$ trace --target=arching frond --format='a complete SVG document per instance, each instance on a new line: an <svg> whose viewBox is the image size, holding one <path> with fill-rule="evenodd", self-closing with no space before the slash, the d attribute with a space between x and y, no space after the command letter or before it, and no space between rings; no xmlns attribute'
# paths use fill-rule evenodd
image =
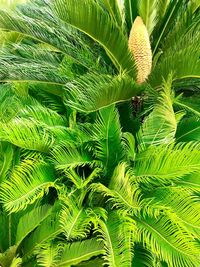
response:
<svg viewBox="0 0 200 267"><path fill-rule="evenodd" d="M74 108L82 112L91 112L119 102L123 102L129 100L134 96L138 94L143 90L143 86L137 85L131 78L126 75L118 76L114 77L94 74L90 74L82 77L81 78L66 84L66 104L73 108Z"/></svg>
<svg viewBox="0 0 200 267"><path fill-rule="evenodd" d="M135 244L134 249L132 265L134 266L141 267L156 267L156 260L154 256L151 252L151 251L141 246L143 245L140 244ZM160 265L159 267L161 267Z"/></svg>
<svg viewBox="0 0 200 267"><path fill-rule="evenodd" d="M41 83L54 84L62 86L68 81L67 79L58 73L58 69L54 67L46 66L43 64L35 63L33 62L29 63L25 62L21 63L18 63L13 60L10 61L6 59L2 59L0 55L0 82L37 82Z"/></svg>
<svg viewBox="0 0 200 267"><path fill-rule="evenodd" d="M150 82L152 86L159 86L161 83L163 78L165 79L172 72L174 76L174 83L176 83L176 80L181 79L191 78L192 79L199 78L199 73L200 61L198 57L199 46L200 46L198 41L199 37L199 32L194 33L190 32L184 36L180 42L171 47L167 50L163 54L153 70L150 78Z"/></svg>
<svg viewBox="0 0 200 267"><path fill-rule="evenodd" d="M83 166L88 165L92 166L96 164L97 166L98 164L97 160L95 160L89 152L89 151L85 149L82 147L77 147L74 145L70 145L66 146L62 144L60 145L55 147L51 152L56 169L61 170L66 170L69 168L74 168L78 166Z"/></svg>
<svg viewBox="0 0 200 267"><path fill-rule="evenodd" d="M18 115L19 117L23 117L29 119L33 119L37 121L41 124L44 124L48 129L48 125L51 129L55 126L55 128L61 126L64 128L64 126L67 126L67 122L65 118L56 112L49 108L43 106L38 103L38 104L27 106L23 109L21 109Z"/></svg>
<svg viewBox="0 0 200 267"><path fill-rule="evenodd" d="M99 178L99 177L102 172L101 168L96 167L91 173L91 174L86 177L85 178L85 174L81 175L77 174L77 172L71 168L66 170L65 173L68 179L70 179L73 184L79 189L82 188L86 188L95 178Z"/></svg>
<svg viewBox="0 0 200 267"><path fill-rule="evenodd" d="M119 27L124 25L123 24L122 22L123 22L120 6L119 0L101 0L104 5L108 11L110 15L113 20L114 21L119 25Z"/></svg>
<svg viewBox="0 0 200 267"><path fill-rule="evenodd" d="M133 223L129 223L122 219L120 216L113 212L109 214L108 220L104 223L102 220L100 223L100 229L96 230L99 232L99 238L103 241L104 245L104 253L103 257L106 264L111 267L123 266L126 267L131 266L132 258L132 247L133 245L132 232L134 228Z"/></svg>
<svg viewBox="0 0 200 267"><path fill-rule="evenodd" d="M85 261L77 265L77 267L95 267L93 266L98 267L102 267L104 262L103 259L99 258L95 258L97 259L92 259L88 261Z"/></svg>
<svg viewBox="0 0 200 267"><path fill-rule="evenodd" d="M172 84L171 76L168 81L164 81L162 91L159 96L157 104L155 105L154 109L150 114L145 120L142 126L142 141L146 146L151 145L155 145L173 142L177 127L177 124L176 119L172 104L172 97L171 88Z"/></svg>
<svg viewBox="0 0 200 267"><path fill-rule="evenodd" d="M33 160L28 159L25 160L18 166L13 170L10 180L8 180L1 184L1 189L0 187L1 194L0 199L4 206L7 211L14 212L25 209L28 205L34 203L37 199L41 199L44 195L44 194L48 192L49 188L55 186L54 181L54 173L51 166L40 162L37 162Z"/></svg>
<svg viewBox="0 0 200 267"><path fill-rule="evenodd" d="M135 160L136 152L136 144L134 136L130 133L129 132L125 132L124 134L123 132L123 137L122 141L124 146L124 150L126 155L126 158L131 161L134 161Z"/></svg>
<svg viewBox="0 0 200 267"><path fill-rule="evenodd" d="M98 117L94 125L94 131L93 136L94 140L96 143L96 154L97 158L101 161L106 171L108 170L112 170L122 158L123 156L123 147L121 141L122 137L122 133L120 127L119 116L114 106L112 106L103 109L99 111Z"/></svg>
<svg viewBox="0 0 200 267"><path fill-rule="evenodd" d="M198 265L199 259L199 246L197 242L193 240L190 234L188 233L176 223L174 223L165 216L162 216L158 219L151 218L145 217L147 218L138 219L136 224L137 228L136 233L136 239L140 242L142 242L144 247L146 247L152 251L159 259L167 262L169 266L183 267L186 266L190 267L194 267Z"/></svg>
<svg viewBox="0 0 200 267"><path fill-rule="evenodd" d="M86 208L82 207L76 203L79 201L75 201L72 197L66 200L65 203L62 208L60 216L60 221L62 229L68 241L72 240L79 239L79 240L87 237L89 233L91 228L92 216L90 216L89 208L88 211Z"/></svg>
<svg viewBox="0 0 200 267"><path fill-rule="evenodd" d="M26 37L30 37L38 41L47 46L48 49L61 52L68 56L77 63L82 65L87 68L91 68L91 63L93 60L88 62L88 56L84 61L83 59L85 54L89 54L90 59L94 59L93 53L89 47L82 40L75 30L73 30L62 23L52 14L52 11L46 3L45 7L38 6L34 0L31 5L29 2L27 6L20 10L23 12L13 13L8 12L1 10L0 13L0 28L5 31L17 32L22 34ZM32 13L28 15L29 9L32 9ZM77 49L80 51L77 53Z"/></svg>
<svg viewBox="0 0 200 267"><path fill-rule="evenodd" d="M186 186L185 188L179 187L173 186L175 187L166 187L154 188L151 192L150 194L152 197L151 205L156 207L156 205L162 205L164 211L166 208L166 212L171 219L175 222L177 221L184 225L185 223L186 228L190 229L192 227L195 232L195 230L200 231L200 222L199 207L198 198L194 196L192 196L192 193L188 192Z"/></svg>
<svg viewBox="0 0 200 267"><path fill-rule="evenodd" d="M20 100L13 91L10 85L6 84L0 84L0 100L1 98L0 107L0 122L5 122L5 123L12 119L12 118L16 116L16 114L18 111L22 106L22 104Z"/></svg>
<svg viewBox="0 0 200 267"><path fill-rule="evenodd" d="M199 106L200 102L200 98L198 92L197 93L190 97L185 97L182 95L178 95L174 100L174 104L177 108L185 110L189 115L194 115L192 116L199 117L200 119L200 108ZM199 80L199 84L200 82L200 78L195 81ZM192 118L191 119L192 121Z"/></svg>
<svg viewBox="0 0 200 267"><path fill-rule="evenodd" d="M189 189L195 192L195 191L198 192L200 191L200 177L199 173L193 173L188 175L187 175L182 178L181 180L176 182L176 184L181 186L182 187L186 187L184 188Z"/></svg>
<svg viewBox="0 0 200 267"><path fill-rule="evenodd" d="M140 181L145 184L146 182L153 183L169 183L172 181L176 181L185 175L196 172L198 172L200 167L199 162L199 156L200 158L199 149L199 144L191 143L181 144L174 146L175 145L164 146L152 147L148 149L144 152L137 155L135 167L135 172L136 178Z"/></svg>
<svg viewBox="0 0 200 267"><path fill-rule="evenodd" d="M10 170L14 154L14 150L12 145L8 143L0 142L0 182L3 182L6 178L7 177Z"/></svg>
<svg viewBox="0 0 200 267"><path fill-rule="evenodd" d="M19 245L23 240L26 237L38 226L39 226L42 221L50 214L51 210L50 206L47 205L43 206L34 208L23 215L20 219L17 227L16 238L15 242Z"/></svg>
<svg viewBox="0 0 200 267"><path fill-rule="evenodd" d="M18 257L15 257L12 262L10 266L11 267L20 267L22 263L22 259Z"/></svg>
<svg viewBox="0 0 200 267"><path fill-rule="evenodd" d="M178 125L176 135L176 141L179 142L185 142L196 141L200 141L200 121L198 118L194 117L189 117L191 118L184 118Z"/></svg>
<svg viewBox="0 0 200 267"><path fill-rule="evenodd" d="M60 245L47 245L39 251L38 258L37 256L39 266L50 267L54 265L54 264L58 267L75 265L83 261L89 260L91 258L102 254L103 250L102 243L97 241L96 239L89 239L79 242L75 242L71 244L70 243L65 245L61 243Z"/></svg>
<svg viewBox="0 0 200 267"><path fill-rule="evenodd" d="M15 118L13 119L7 123L0 123L0 136L2 140L7 141L15 145L23 148L45 152L52 146L54 140L53 137L52 133L48 132L35 121L27 119L19 118Z"/></svg>
<svg viewBox="0 0 200 267"><path fill-rule="evenodd" d="M124 8L125 18L128 30L128 32L129 32L135 19L138 14L138 1L134 0L124 0Z"/></svg>
<svg viewBox="0 0 200 267"><path fill-rule="evenodd" d="M90 0L76 1L78 0L56 0L54 6L57 13L60 18L67 23L70 24L88 35L96 41L101 45L102 45L108 55L115 66L119 71L127 71L134 79L136 72L134 66L134 61L129 51L128 47L127 38L123 34L119 27L113 21L109 16L97 2ZM62 7L65 6L65 9Z"/></svg>
<svg viewBox="0 0 200 267"><path fill-rule="evenodd" d="M60 226L59 217L59 211L53 211L52 209L52 213L41 222L39 227L36 228L34 232L31 233L28 238L26 238L22 244L24 253L23 254L24 259L28 258L36 251L38 247L41 247L48 242L49 242L62 232L62 230Z"/></svg>
<svg viewBox="0 0 200 267"><path fill-rule="evenodd" d="M142 1L138 1L138 11L140 16L143 20L143 21L147 28L149 34L150 36L155 26L157 21L156 22L157 16L157 10L158 0L146 0L148 1L140 0Z"/></svg>
<svg viewBox="0 0 200 267"><path fill-rule="evenodd" d="M160 11L161 13L162 11L164 15L160 21L156 26L153 33L153 41L154 39L153 46L154 50L153 51L153 56L156 53L160 45L160 44L164 39L166 35L170 30L172 26L173 25L179 11L182 6L181 4L183 4L182 0L178 0L166 1L161 0L161 2L165 2L165 8L166 6L168 7L161 11L161 8ZM163 7L163 3L161 6Z"/></svg>

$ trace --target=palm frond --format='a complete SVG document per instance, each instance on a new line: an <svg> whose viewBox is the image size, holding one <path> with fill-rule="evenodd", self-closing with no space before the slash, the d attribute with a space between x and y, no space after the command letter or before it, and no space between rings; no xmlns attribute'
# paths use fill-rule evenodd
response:
<svg viewBox="0 0 200 267"><path fill-rule="evenodd" d="M153 198L151 203L152 207L154 205L161 205L163 206L163 210L166 210L166 212L174 221L178 221L181 224L185 224L185 226L189 228L193 228L194 232L196 230L200 231L200 222L199 209L198 198L194 196L192 196L192 193L187 191L186 187L183 188L179 187L161 187L159 188L154 188L154 190L150 193ZM180 186L179 182L178 183Z"/></svg>
<svg viewBox="0 0 200 267"><path fill-rule="evenodd" d="M138 154L136 158L135 169L135 174L136 178L140 180L145 185L146 182L153 183L164 183L168 184L172 181L176 181L185 175L192 173L198 172L200 167L199 162L199 143L188 143L184 144L179 144L174 146L174 144L166 146L151 147L143 152Z"/></svg>
<svg viewBox="0 0 200 267"><path fill-rule="evenodd" d="M105 50L108 55L115 66L119 71L126 71L134 78L136 73L133 59L130 52L129 52L127 39L122 32L118 26L109 16L97 2L90 0L76 1L78 0L56 0L54 4L55 11L62 20L69 24L70 24L88 35L100 44ZM62 7L65 6L65 9Z"/></svg>
<svg viewBox="0 0 200 267"><path fill-rule="evenodd" d="M199 31L190 31L181 38L179 37L179 43L175 42L174 47L173 45L161 55L159 61L154 68L150 77L150 81L151 85L156 86L160 86L162 79L166 79L171 72L174 77L174 81L175 85L177 79L180 84L180 79L185 80L188 78L192 79L199 79L199 73L200 61L198 57L199 45L198 38L199 40Z"/></svg>
<svg viewBox="0 0 200 267"><path fill-rule="evenodd" d="M110 15L114 22L116 22L119 26L119 27L123 26L122 22L123 22L121 11L119 4L119 0L101 0L104 5L108 11Z"/></svg>
<svg viewBox="0 0 200 267"><path fill-rule="evenodd" d="M124 0L124 6L125 20L127 25L128 31L129 32L130 32L132 25L135 19L138 14L138 4L139 6L138 0Z"/></svg>
<svg viewBox="0 0 200 267"><path fill-rule="evenodd" d="M109 215L108 219L105 224L102 220L100 223L100 227L97 231L99 232L99 239L103 241L104 245L104 253L103 257L106 264L111 267L122 266L131 266L132 258L132 248L133 242L132 237L132 233L134 226L130 223L127 222L121 218L118 214L113 212Z"/></svg>
<svg viewBox="0 0 200 267"><path fill-rule="evenodd" d="M43 64L41 64L34 62L29 63L24 61L23 63L19 63L14 61L13 59L9 60L5 58L0 57L0 82L34 82L52 84L63 86L68 80L64 77L58 73L58 69L55 67L46 66Z"/></svg>
<svg viewBox="0 0 200 267"><path fill-rule="evenodd" d="M171 94L172 79L170 78L169 77L168 81L164 81L163 84L162 92L161 92L156 105L155 105L154 109L150 114L145 120L142 126L142 138L141 136L142 141L146 146L151 145L155 145L168 143L173 142L177 127L176 117L173 109L172 102L172 92Z"/></svg>
<svg viewBox="0 0 200 267"><path fill-rule="evenodd" d="M94 125L94 131L93 136L94 140L96 143L96 156L102 163L106 171L110 172L117 164L122 158L123 156L123 147L121 141L122 137L122 133L120 127L119 116L114 106L110 106L99 111L99 113L96 121Z"/></svg>
<svg viewBox="0 0 200 267"><path fill-rule="evenodd" d="M130 99L134 96L138 94L143 90L143 86L137 85L131 78L126 75L113 77L109 76L93 74L89 74L80 78L75 81L70 82L66 84L66 104L71 107L76 109L82 112L92 112L115 103L122 102L126 101Z"/></svg>
<svg viewBox="0 0 200 267"><path fill-rule="evenodd" d="M91 228L92 216L90 216L90 214L89 210L85 209L84 207L80 207L77 202L71 197L66 200L62 208L60 216L60 221L62 229L68 241L72 240L79 239L79 240L87 237L89 233Z"/></svg>
<svg viewBox="0 0 200 267"><path fill-rule="evenodd" d="M4 181L8 176L8 174L10 170L14 154L14 150L12 145L8 143L0 142L0 183Z"/></svg>
<svg viewBox="0 0 200 267"><path fill-rule="evenodd" d="M96 178L99 177L102 171L101 168L96 167L86 178L85 175L86 174L81 175L77 174L77 172L71 168L66 170L65 173L68 179L72 180L71 181L78 189L86 187Z"/></svg>
<svg viewBox="0 0 200 267"><path fill-rule="evenodd" d="M49 108L47 108L37 103L38 104L28 106L28 105L23 108L23 110L22 108L18 114L18 116L22 118L33 119L39 122L39 124L44 124L48 129L48 127L53 130L54 126L56 127L54 128L64 128L67 124L67 123L66 119L55 111Z"/></svg>
<svg viewBox="0 0 200 267"><path fill-rule="evenodd" d="M90 152L82 147L77 147L73 144L67 146L62 144L57 146L51 151L51 153L56 169L61 170L66 170L70 168L74 168L78 166L83 166L88 165L92 166L94 165L98 165L98 162L92 156Z"/></svg>
<svg viewBox="0 0 200 267"><path fill-rule="evenodd" d="M22 259L19 257L15 257L12 262L10 266L11 267L20 267L22 263Z"/></svg>
<svg viewBox="0 0 200 267"><path fill-rule="evenodd" d="M10 212L16 212L24 209L30 204L34 203L37 199L41 199L48 191L50 187L55 187L54 180L54 173L51 166L48 165L41 162L37 162L33 160L28 159L25 160L18 166L14 169L11 175L11 179L6 181L1 184L1 203L3 203L6 210Z"/></svg>
<svg viewBox="0 0 200 267"><path fill-rule="evenodd" d="M122 163L116 167L116 168L111 179L108 187L110 191L111 189L110 195L109 192L106 194L111 196L110 202L111 201L113 205L112 206L125 211L129 213L137 212L138 209L139 211L140 205L140 197L141 197L139 188L137 186L133 185L133 173L127 168L126 164Z"/></svg>
<svg viewBox="0 0 200 267"><path fill-rule="evenodd" d="M125 132L124 134L123 132L123 137L122 141L124 146L124 150L126 155L126 157L128 160L129 161L133 161L135 160L136 152L136 142L134 137L131 133L127 132Z"/></svg>
<svg viewBox="0 0 200 267"><path fill-rule="evenodd" d="M35 229L35 231L30 234L28 238L26 238L22 244L23 246L23 252L24 250L23 257L24 259L29 258L37 249L37 248L42 246L53 239L62 232L62 230L60 226L59 217L59 211L53 211L52 209L52 213L43 220L40 224L40 226Z"/></svg>
<svg viewBox="0 0 200 267"><path fill-rule="evenodd" d="M157 21L156 22L157 14L157 8L158 0L146 0L148 1L141 0L143 1L138 1L138 12L140 16L143 20L143 21L147 28L149 34L150 36L155 26Z"/></svg>
<svg viewBox="0 0 200 267"><path fill-rule="evenodd" d="M46 3L45 7L37 7L36 3L30 3L19 12L11 13L4 10L0 10L0 29L7 31L21 33L23 36L35 39L45 45L51 51L60 52L68 56L77 63L87 68L85 69L91 68L91 62L95 61L94 54L88 45L84 43L75 30L73 30L62 23L53 14L51 9ZM33 10L29 14L29 9ZM90 59L87 63L88 57L89 55ZM76 52L78 48L79 52L77 54Z"/></svg>
<svg viewBox="0 0 200 267"><path fill-rule="evenodd" d="M166 14L166 12L168 8L170 1L171 0L165 0L167 1L163 0L158 0L157 5L157 14L158 20L160 23Z"/></svg>
<svg viewBox="0 0 200 267"><path fill-rule="evenodd" d="M200 122L199 118L193 117L189 117L191 118L184 118L178 125L176 135L176 141L179 142L185 142L196 141L200 141Z"/></svg>
<svg viewBox="0 0 200 267"><path fill-rule="evenodd" d="M185 97L182 95L178 95L174 100L174 105L180 109L182 109L186 111L189 115L193 115L197 117L200 117L200 110L199 105L200 101L199 94L197 93L192 96ZM199 81L200 83L200 78Z"/></svg>
<svg viewBox="0 0 200 267"><path fill-rule="evenodd" d="M95 267L93 266L98 267L102 267L104 262L103 259L97 258L96 259L92 259L88 261L85 261L77 265L77 267Z"/></svg>
<svg viewBox="0 0 200 267"><path fill-rule="evenodd" d="M190 33L197 34L198 36L199 27L199 23L200 17L198 13L192 15L192 11L191 10L189 2L188 5L187 3L183 9L182 7L176 19L176 21L174 25L173 30L168 33L162 44L162 51L172 50L172 47L176 47L179 46L180 48L184 46L185 42L189 41L190 40L186 39L187 35L192 34Z"/></svg>
<svg viewBox="0 0 200 267"><path fill-rule="evenodd" d="M0 106L0 122L4 122L5 123L12 119L14 117L15 117L18 112L22 106L22 104L19 98L13 91L11 86L8 84L4 84L0 83L0 97L1 101Z"/></svg>
<svg viewBox="0 0 200 267"><path fill-rule="evenodd" d="M23 240L26 237L38 226L39 226L42 221L50 214L51 210L50 206L46 205L43 206L34 208L23 215L20 219L17 227L16 238L15 242L19 245Z"/></svg>
<svg viewBox="0 0 200 267"><path fill-rule="evenodd" d="M116 208L120 211L130 214L137 214L141 209L140 202L139 204L139 199L141 196L137 190L139 188L133 188L135 187L128 188L127 184L127 180L124 186L122 184L116 183L116 186L120 184L120 189L112 189L112 190L100 183L94 183L90 186L91 192L90 198L94 198L93 195L94 193L98 193L106 198L108 203L109 201L110 203L112 208Z"/></svg>
<svg viewBox="0 0 200 267"><path fill-rule="evenodd" d="M134 266L141 267L156 267L155 263L156 261L153 254L152 255L151 251L141 246L143 245L139 244L135 244L134 249L132 265ZM160 265L159 267L161 267Z"/></svg>
<svg viewBox="0 0 200 267"><path fill-rule="evenodd" d="M52 146L54 140L53 137L52 133L48 132L45 128L40 125L35 121L23 118L15 118L13 119L7 123L0 123L1 128L0 131L0 136L3 141L7 141L15 145L23 148L45 152Z"/></svg>
<svg viewBox="0 0 200 267"><path fill-rule="evenodd" d="M195 191L198 192L200 191L200 178L199 173L193 173L188 175L187 175L182 178L181 180L176 182L176 184L181 186L182 187L186 187L186 188L191 190L195 192Z"/></svg>
<svg viewBox="0 0 200 267"><path fill-rule="evenodd" d="M143 246L149 249L161 260L166 261L169 266L174 266L181 267L185 266L192 267L197 266L199 261L199 246L198 244L189 233L185 232L184 228L180 227L178 224L174 223L167 218L167 216L162 216L158 219L148 217L141 219L137 219L137 223L136 238L138 241L143 243Z"/></svg>
<svg viewBox="0 0 200 267"><path fill-rule="evenodd" d="M182 8L183 1L181 0L173 0L166 3L167 7L167 9L163 16L161 20L156 26L153 33L153 41L154 39L153 46L153 55L155 55L158 49L161 42L162 41L163 41L166 35L170 30L172 25L173 25L178 13L179 13L181 6ZM162 1L165 2L167 1ZM164 9L163 11L165 11Z"/></svg>
<svg viewBox="0 0 200 267"><path fill-rule="evenodd" d="M75 242L71 244L62 245L62 244L55 246L57 245L47 245L39 251L38 258L37 256L39 266L49 267L54 265L55 263L57 267L70 266L75 265L83 261L89 260L91 258L99 255L103 253L103 250L102 243L97 241L96 239L89 239L87 240L82 241L78 242Z"/></svg>

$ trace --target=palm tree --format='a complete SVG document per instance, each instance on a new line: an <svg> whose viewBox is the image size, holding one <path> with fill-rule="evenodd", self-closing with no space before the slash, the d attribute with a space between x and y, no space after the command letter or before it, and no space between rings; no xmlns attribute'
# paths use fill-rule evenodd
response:
<svg viewBox="0 0 200 267"><path fill-rule="evenodd" d="M12 266L108 266L197 267L200 261L199 236L199 189L200 161L199 145L200 131L198 99L199 77L199 5L191 1L139 1L125 1L120 6L118 1L96 0L35 0L25 5L19 5L16 12L0 11L0 26L2 30L19 33L24 37L3 47L0 56L0 79L2 83L0 93L0 139L1 149L0 158L1 172L0 177L1 225L3 229L8 228L0 243L0 263L3 267ZM147 52L150 67L143 80L139 79L146 63L140 55Z"/></svg>

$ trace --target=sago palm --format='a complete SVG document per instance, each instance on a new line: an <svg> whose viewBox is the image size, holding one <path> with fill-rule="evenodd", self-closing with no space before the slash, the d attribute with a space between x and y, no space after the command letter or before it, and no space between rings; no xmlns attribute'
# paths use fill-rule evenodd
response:
<svg viewBox="0 0 200 267"><path fill-rule="evenodd" d="M80 0L35 0L24 5L19 5L15 11L0 10L0 28L5 32L21 34L13 43L5 42L0 54L0 78L1 82L0 99L0 199L1 203L0 212L1 231L0 242L0 263L3 267L12 266L78 266L93 267L104 266L117 267L121 266L152 267L197 267L200 263L199 231L200 227L199 203L200 179L200 130L199 89L200 68L199 55L200 20L199 3L192 1L154 1Z"/></svg>

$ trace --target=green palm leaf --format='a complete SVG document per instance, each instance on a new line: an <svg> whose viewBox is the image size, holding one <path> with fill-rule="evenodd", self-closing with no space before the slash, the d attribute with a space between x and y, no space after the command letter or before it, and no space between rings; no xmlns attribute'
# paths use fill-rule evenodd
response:
<svg viewBox="0 0 200 267"><path fill-rule="evenodd" d="M122 26L122 20L123 22L122 17L121 10L119 4L120 6L119 0L102 0L102 2L107 9L109 13L113 20L114 21L120 26L118 27Z"/></svg>
<svg viewBox="0 0 200 267"><path fill-rule="evenodd" d="M12 173L10 181L8 180L1 184L1 203L3 203L6 210L12 212L16 212L25 209L28 205L33 203L37 200L42 198L48 191L50 187L55 187L54 180L54 174L51 166L48 165L41 162L37 162L33 160L28 159L23 161L20 165L16 167Z"/></svg>
<svg viewBox="0 0 200 267"><path fill-rule="evenodd" d="M1 128L0 129L0 136L2 140L7 141L15 145L23 148L45 152L50 148L54 141L52 133L51 133L47 131L40 125L35 121L27 119L21 118L14 118L8 123L0 123Z"/></svg>
<svg viewBox="0 0 200 267"><path fill-rule="evenodd" d="M26 237L38 226L40 225L40 223L48 217L51 211L51 210L50 206L47 205L43 206L34 208L23 215L19 220L18 226L17 227L16 238L15 242L19 245L24 239Z"/></svg>
<svg viewBox="0 0 200 267"><path fill-rule="evenodd" d="M29 237L25 239L23 243L22 242L24 253L24 259L29 258L33 253L33 252L37 250L37 247L41 247L42 246L47 242L52 240L58 235L62 232L62 230L60 226L59 217L59 212L57 209L55 212L53 207L52 212L52 213L48 216L41 222L39 227L29 235Z"/></svg>
<svg viewBox="0 0 200 267"><path fill-rule="evenodd" d="M130 99L134 96L140 93L144 88L144 87L136 84L131 78L126 75L113 77L109 76L102 75L100 76L96 74L91 74L81 77L81 78L66 84L66 104L71 107L76 109L82 112L92 112L110 105L115 103L122 102L126 101Z"/></svg>
<svg viewBox="0 0 200 267"><path fill-rule="evenodd" d="M0 182L3 182L7 177L12 163L14 152L14 150L11 144L2 142L0 142Z"/></svg>
<svg viewBox="0 0 200 267"><path fill-rule="evenodd" d="M71 244L68 244L62 245L62 243L57 245L58 246L52 245L48 245L44 246L44 248L40 250L40 252L38 256L38 262L39 266L49 267L54 265L55 263L57 267L62 267L75 265L83 261L89 260L91 258L99 255L103 253L103 250L102 243L97 241L96 239L90 239L79 242L75 242Z"/></svg>
<svg viewBox="0 0 200 267"><path fill-rule="evenodd" d="M96 143L96 152L95 152L97 157L102 163L106 171L111 172L113 168L117 165L118 161L122 159L123 153L123 147L121 141L122 137L122 133L120 127L119 116L114 106L110 106L99 111L98 117L94 125L94 131L93 136L94 140Z"/></svg>
<svg viewBox="0 0 200 267"><path fill-rule="evenodd" d="M90 214L89 210L88 210L83 207L78 207L81 205L78 205L77 201L76 201L69 197L68 202L66 199L65 203L62 208L60 216L60 221L62 229L68 241L75 239L81 239L86 238L89 233L91 228L92 216L90 216Z"/></svg>
<svg viewBox="0 0 200 267"><path fill-rule="evenodd" d="M176 141L179 142L185 142L196 141L200 141L200 121L198 118L194 117L189 117L191 118L186 118L181 121L178 125L176 135Z"/></svg>
<svg viewBox="0 0 200 267"><path fill-rule="evenodd" d="M200 191L200 178L199 173L195 173L191 174L184 176L181 180L177 182L177 185L179 185L188 189L192 189L190 190L198 192Z"/></svg>
<svg viewBox="0 0 200 267"><path fill-rule="evenodd" d="M70 145L66 146L62 144L57 146L52 150L51 154L53 158L53 161L57 170L65 170L79 166L83 166L88 165L92 166L94 165L98 165L98 161L93 158L91 154L87 150L82 147L77 147L74 145Z"/></svg>
<svg viewBox="0 0 200 267"><path fill-rule="evenodd" d="M156 22L157 14L157 10L158 0L146 0L148 1L141 0L143 1L138 1L138 10L139 14L143 20L143 21L147 28L149 34L150 36L155 26L157 21Z"/></svg>
<svg viewBox="0 0 200 267"><path fill-rule="evenodd" d="M148 217L141 219L137 219L137 223L136 238L139 242L142 242L144 246L151 250L159 259L167 262L169 266L183 267L186 266L191 267L198 266L199 258L199 247L196 241L192 240L191 235L186 232L184 228L182 228L176 223L174 223L167 218L167 216L162 216L156 219Z"/></svg>
<svg viewBox="0 0 200 267"><path fill-rule="evenodd" d="M131 251L133 239L132 238L132 231L134 227L132 224L125 221L117 214L113 212L109 214L108 220L107 220L105 224L102 220L100 223L100 229L96 230L101 233L99 233L99 238L103 241L104 245L104 254L103 258L104 258L106 264L110 267L115 267L122 266L126 267L131 266L132 258L132 249Z"/></svg>
<svg viewBox="0 0 200 267"><path fill-rule="evenodd" d="M142 133L141 141L142 141L144 145L148 146L149 145L155 145L173 142L177 127L176 117L173 108L172 103L171 84L171 80L169 79L169 80L164 82L162 90L158 99L157 103L154 108L154 109L150 114L145 120L142 126L141 135Z"/></svg>
<svg viewBox="0 0 200 267"><path fill-rule="evenodd" d="M134 249L134 253L133 257L132 266L143 267L156 267L155 263L156 261L150 250L146 249L140 244L135 244ZM161 267L160 265L159 267Z"/></svg>
<svg viewBox="0 0 200 267"><path fill-rule="evenodd" d="M126 23L128 28L128 32L130 32L130 30L135 19L138 14L138 1L134 0L124 0L124 10Z"/></svg>
<svg viewBox="0 0 200 267"><path fill-rule="evenodd" d="M61 19L67 23L70 24L88 35L96 41L103 47L115 66L119 71L126 71L134 78L136 73L133 59L129 51L127 38L125 37L120 29L98 3L92 0L85 0L81 1L73 0L56 0L54 5L56 12ZM65 7L63 10L63 5Z"/></svg>
<svg viewBox="0 0 200 267"><path fill-rule="evenodd" d="M197 93L192 96L188 97L184 97L183 95L179 95L175 98L174 103L175 106L186 111L189 115L193 115L197 117L200 117L200 110L199 106L200 102L199 94ZM199 82L200 82L200 77L199 80L198 78ZM189 83L192 85L192 82Z"/></svg>
<svg viewBox="0 0 200 267"><path fill-rule="evenodd" d="M144 152L137 155L135 167L135 174L137 178L145 185L146 182L153 183L169 183L172 181L176 181L185 175L199 171L200 166L199 161L199 144L193 143L188 143L186 144L179 144L175 146L173 144L168 146L164 146L152 147L148 149Z"/></svg>
<svg viewBox="0 0 200 267"><path fill-rule="evenodd" d="M196 230L200 231L200 220L199 209L198 198L194 196L191 195L194 194L187 191L186 188L174 187L161 187L159 188L154 188L154 190L149 194L151 194L153 199L152 200L151 205L156 207L156 205L162 205L164 210L165 208L167 213L174 221L178 221L181 224L185 224L185 226L189 228L193 228L194 232ZM180 183L178 182L180 186L181 182Z"/></svg>
<svg viewBox="0 0 200 267"><path fill-rule="evenodd" d="M35 1L32 3L28 3L28 6L21 9L23 12L10 13L2 10L0 10L0 29L7 31L21 33L23 36L32 38L42 43L48 49L51 51L58 52L58 51L68 56L77 63L82 65L87 68L91 68L91 59L87 65L85 59L83 62L83 55L88 54L93 60L94 56L93 53L86 43L82 41L80 37L75 30L72 30L71 27L64 26L52 13L50 6L45 5L45 8L37 5ZM33 9L31 14L26 14L29 10L31 4L32 9ZM79 53L76 53L77 49L79 49Z"/></svg>
<svg viewBox="0 0 200 267"><path fill-rule="evenodd" d="M164 39L167 33L170 31L171 27L174 23L174 19L176 19L176 17L180 10L182 2L182 0L174 0L167 2L167 9L165 13L165 14L160 22L160 24L159 22L154 30L153 37L154 40L153 45L154 50L153 51L154 56L160 44ZM162 12L164 11L163 9Z"/></svg>

